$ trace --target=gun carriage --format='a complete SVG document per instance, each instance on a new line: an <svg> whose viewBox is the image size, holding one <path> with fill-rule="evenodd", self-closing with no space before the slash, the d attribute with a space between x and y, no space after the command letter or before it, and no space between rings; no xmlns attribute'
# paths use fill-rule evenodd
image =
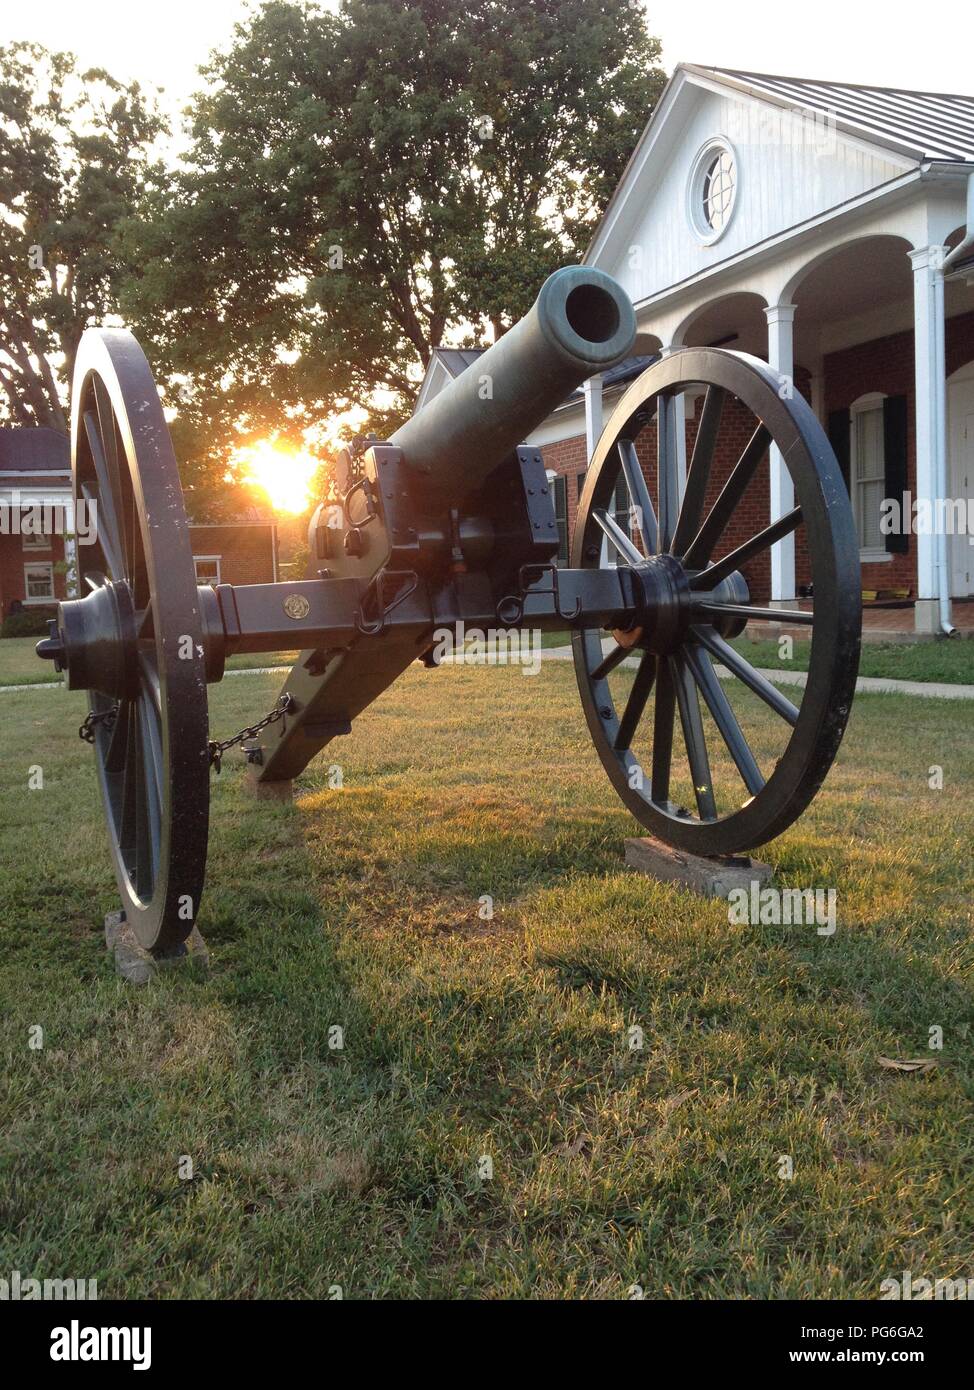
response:
<svg viewBox="0 0 974 1390"><path fill-rule="evenodd" d="M97 542L78 550L79 597L64 600L38 653L66 671L69 688L87 690L90 709L82 731L93 746L122 906L142 946L162 954L178 948L198 919L206 864L211 766L221 753L208 728L207 685L221 680L228 655L302 646L274 712L251 729L243 750L259 785L291 781L418 657L430 664L434 633L445 628L570 630L578 684L589 732L617 794L640 823L666 843L703 854L734 854L785 831L816 794L838 750L855 688L861 620L857 544L846 488L826 437L809 407L756 358L707 347L674 352L652 365L628 388L605 429L585 478L567 567L555 567L559 533L541 451L523 442L582 381L623 361L632 351L636 330L633 308L618 284L598 271L570 266L549 277L529 314L387 441L369 443L346 478L340 509L320 507L312 522L310 576L301 582L198 586L177 467L157 389L139 343L124 329L91 329L81 341L73 389L72 458L74 501L97 504ZM751 618L811 627L808 680L793 704L731 644ZM813 610L782 611L754 605L741 569L771 547L803 532L814 597ZM794 482L795 508L729 549L725 539L772 445ZM725 405L732 398L753 417L751 438L719 488L713 470ZM734 684L751 691L774 714L780 744L754 751L732 706ZM700 402L692 452L681 478L679 397ZM639 434L655 425L656 455L652 489L636 452ZM707 744L716 736L729 755L723 785L716 785ZM691 790L686 798L675 791L678 766L687 766ZM634 678L622 679L626 657L636 659Z"/></svg>

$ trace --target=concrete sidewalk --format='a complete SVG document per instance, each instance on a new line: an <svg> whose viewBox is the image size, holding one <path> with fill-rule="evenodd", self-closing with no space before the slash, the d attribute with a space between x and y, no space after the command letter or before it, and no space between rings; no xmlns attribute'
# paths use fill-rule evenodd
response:
<svg viewBox="0 0 974 1390"><path fill-rule="evenodd" d="M897 694L929 698L960 700L974 700L974 685L910 681L870 677L858 677L856 685L857 693ZM763 676L777 684L804 687L808 678L806 672L757 668ZM24 685L0 686L0 694L52 689L57 690L66 688L60 681ZM287 666L226 670L225 677L271 674L286 674L291 668ZM542 660L571 661L572 653L570 645L544 649L539 653ZM721 679L733 679L731 673L718 663L714 668ZM634 669L638 663L636 658L628 658L620 665ZM611 642L609 638L603 649L608 652ZM442 664L455 664L449 658Z"/></svg>
<svg viewBox="0 0 974 1390"><path fill-rule="evenodd" d="M858 677L856 685L856 693L879 693L918 696L922 698L974 699L974 685L900 680L871 677ZM807 680L807 672L764 668L756 668L764 677L777 684L804 687ZM569 645L544 649L541 653L542 660L572 660L572 650ZM724 667L717 664L714 669L721 679L731 679L733 675ZM620 664L625 667L635 668L638 663L636 658L628 658ZM603 643L603 651L607 653L613 647L610 639Z"/></svg>

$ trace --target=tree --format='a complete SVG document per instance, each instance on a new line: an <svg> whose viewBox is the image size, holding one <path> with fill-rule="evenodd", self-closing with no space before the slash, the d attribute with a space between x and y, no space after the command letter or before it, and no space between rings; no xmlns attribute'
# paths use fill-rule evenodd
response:
<svg viewBox="0 0 974 1390"><path fill-rule="evenodd" d="M116 286L122 269L115 245L117 225L136 205L150 145L164 125L136 84L125 86L100 69L80 73L71 54L48 52L37 44L17 43L0 48L0 409L6 419L18 425L44 425L67 433L66 397L78 344L86 325L102 321L117 308Z"/></svg>
<svg viewBox="0 0 974 1390"><path fill-rule="evenodd" d="M360 403L370 409L370 426L383 433L408 412L431 349L445 338L496 336L527 309L547 272L579 257L660 91L659 42L648 35L639 0L492 0L472 7L457 0L345 0L337 15L304 3L274 0L235 30L233 44L209 66L207 90L194 99L187 166L155 194L129 232L129 261L138 268L127 287L125 307L152 344L202 471L222 476L234 444L270 431L294 437Z"/></svg>

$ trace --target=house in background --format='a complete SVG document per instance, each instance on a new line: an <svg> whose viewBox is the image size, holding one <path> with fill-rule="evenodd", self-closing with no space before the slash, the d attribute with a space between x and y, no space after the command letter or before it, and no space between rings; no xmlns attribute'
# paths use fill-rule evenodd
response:
<svg viewBox="0 0 974 1390"><path fill-rule="evenodd" d="M846 475L858 532L864 591L909 595L918 633L949 630L952 600L974 597L974 548L966 535L884 534L879 523L883 498L966 499L970 514L974 480L974 98L853 86L683 65L677 68L639 142L586 255L584 262L612 274L636 305L641 359L687 346L725 346L761 357L806 396L829 435ZM541 447L554 483L560 528L569 535L588 462L607 414L629 380L625 364L567 400L529 441ZM791 536L746 573L753 597L792 606L807 571L807 558ZM792 509L790 478L773 449L764 468L762 504L749 519L749 534ZM418 404L424 404L450 377L447 353L431 361ZM652 493L655 445L650 426L638 446ZM694 402L687 406L685 445L691 449L696 427ZM715 459L715 483L725 479L737 456Z"/></svg>
<svg viewBox="0 0 974 1390"><path fill-rule="evenodd" d="M65 562L71 558L74 526L71 488L70 443L67 437L44 427L0 428L0 517L7 519L0 531L0 619L21 608L50 608L69 593ZM277 580L277 524L254 511L232 523L189 525L198 583L250 584ZM42 505L57 523L54 534L33 535L12 531L8 522L15 508L24 509Z"/></svg>

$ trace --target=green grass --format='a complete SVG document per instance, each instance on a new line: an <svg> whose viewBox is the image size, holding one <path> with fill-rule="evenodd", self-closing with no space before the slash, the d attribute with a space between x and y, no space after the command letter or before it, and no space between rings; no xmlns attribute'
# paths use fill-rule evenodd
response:
<svg viewBox="0 0 974 1390"><path fill-rule="evenodd" d="M974 684L974 641L959 639L914 643L867 643L862 646L859 672L860 676L928 682ZM783 659L779 654L778 640L752 641L745 636L732 643L753 665L767 669L807 670L810 643L795 640L791 659Z"/></svg>
<svg viewBox="0 0 974 1390"><path fill-rule="evenodd" d="M13 685L43 683L60 683L63 679L54 670L52 663L39 659L36 654L35 647L40 638L34 637L0 639L0 687Z"/></svg>
<svg viewBox="0 0 974 1390"><path fill-rule="evenodd" d="M114 977L100 925L115 901L90 752L75 736L84 701L65 691L3 695L0 1035L0 1271L98 1278L101 1297L325 1297L336 1283L348 1297L622 1297L636 1283L650 1296L790 1298L873 1297L888 1274L969 1276L974 1245L972 1037L974 758L967 707L898 697L860 697L837 768L803 821L765 851L782 885L837 887L839 928L829 939L806 927L729 926L726 908L622 870L622 841L634 828L609 787L585 731L570 665L548 664L534 680L505 668L412 670L306 772L293 807L251 802L236 765L215 779L209 884L199 925L213 953L210 973L175 972L138 991ZM256 675L211 690L214 733L223 735L271 705L280 679ZM939 1065L925 1076L883 1070L877 1058L932 1056ZM945 790L928 790L929 765L945 766ZM46 789L27 792L28 767L40 763ZM931 1026L944 1028L943 1052L926 1051ZM342 764L344 789L328 789L329 764ZM794 1180L778 1178L780 1154L793 1156ZM27 1047L34 1024L44 1027L44 1049ZM492 921L477 914L483 894L495 900ZM181 1156L193 1159L193 1180L179 1179ZM627 1046L631 1027L644 1031L641 1051ZM344 1029L344 1050L328 1046L335 1025Z"/></svg>
<svg viewBox="0 0 974 1390"><path fill-rule="evenodd" d="M25 684L60 683L62 679L54 670L51 663L38 659L35 652L36 637L3 639L0 643L0 687ZM275 666L290 666L299 654L296 650L273 653L241 654L229 657L226 664L227 670L239 670Z"/></svg>

